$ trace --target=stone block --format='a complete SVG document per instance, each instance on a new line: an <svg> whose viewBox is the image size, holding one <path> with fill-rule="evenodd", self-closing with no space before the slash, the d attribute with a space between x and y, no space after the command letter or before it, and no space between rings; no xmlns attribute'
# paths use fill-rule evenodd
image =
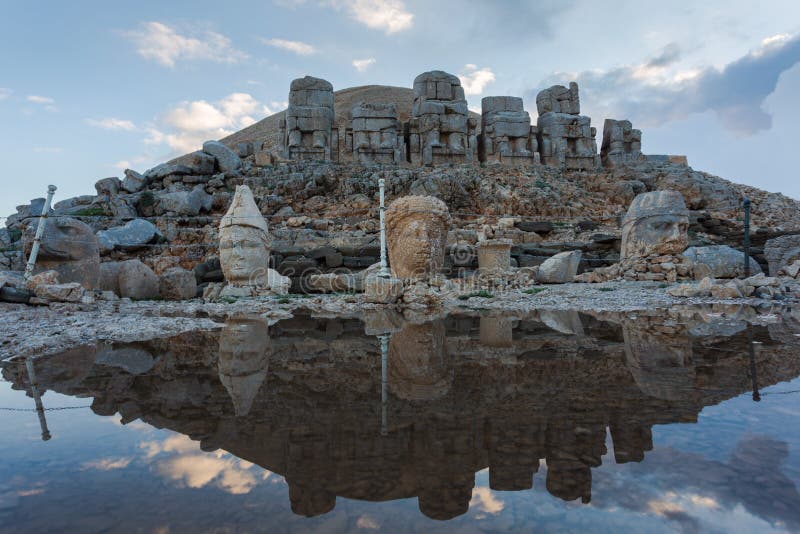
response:
<svg viewBox="0 0 800 534"><path fill-rule="evenodd" d="M541 283L568 283L573 281L578 269L582 256L581 251L568 251L557 254L546 260L539 266L539 270L537 274L537 281Z"/></svg>
<svg viewBox="0 0 800 534"><path fill-rule="evenodd" d="M367 302L381 304L393 304L402 295L403 289L403 284L402 280L392 277L384 278L374 274L366 277L364 283L365 299Z"/></svg>
<svg viewBox="0 0 800 534"><path fill-rule="evenodd" d="M161 274L159 278L159 290L160 296L166 300L186 300L195 298L197 291L197 283L193 272L187 270L179 267L174 267L168 269Z"/></svg>

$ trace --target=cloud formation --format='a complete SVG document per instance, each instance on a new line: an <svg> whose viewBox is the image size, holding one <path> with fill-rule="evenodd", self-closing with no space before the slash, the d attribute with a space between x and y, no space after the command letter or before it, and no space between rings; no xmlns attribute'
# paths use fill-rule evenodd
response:
<svg viewBox="0 0 800 534"><path fill-rule="evenodd" d="M368 58L364 59L353 59L352 64L356 69L357 71L362 72L366 71L369 67L376 63L376 60L373 58Z"/></svg>
<svg viewBox="0 0 800 534"><path fill-rule="evenodd" d="M286 39L273 38L271 39L262 39L261 41L266 45L281 49L300 55L310 55L315 53L316 49L310 44L299 41L286 40Z"/></svg>
<svg viewBox="0 0 800 534"><path fill-rule="evenodd" d="M464 68L464 73L458 74L464 89L465 95L479 95L483 93L486 86L495 80L495 75L490 68L486 67L480 68L473 64L467 64Z"/></svg>
<svg viewBox="0 0 800 534"><path fill-rule="evenodd" d="M410 29L413 25L414 15L409 12L403 0L327 0L326 4L336 9L345 11L350 17L372 29L383 30L387 35Z"/></svg>
<svg viewBox="0 0 800 534"><path fill-rule="evenodd" d="M585 71L577 74L558 73L541 82L539 89L553 84L576 80L581 87L581 99L587 112L600 115L598 121L604 118L631 119L637 127L653 127L675 120L683 119L693 114L713 111L727 130L740 135L749 135L771 128L773 118L763 107L765 99L775 90L780 75L800 61L800 34L793 35L781 34L764 39L760 46L722 68L708 67L689 69L680 67L681 51L677 44L668 45L658 54L639 64L622 66L608 70ZM525 94L529 101L534 101L538 89Z"/></svg>
<svg viewBox="0 0 800 534"><path fill-rule="evenodd" d="M107 118L99 119L86 118L84 122L90 126L108 130L117 130L132 131L136 129L135 124L131 121L111 117Z"/></svg>
<svg viewBox="0 0 800 534"><path fill-rule="evenodd" d="M159 118L158 123L147 129L148 135L145 144L166 144L175 155L200 149L204 141L223 138L257 121L256 117L261 118L272 114L273 110L247 93L233 93L215 102L209 102L205 100L187 101L182 102Z"/></svg>
<svg viewBox="0 0 800 534"><path fill-rule="evenodd" d="M13 92L10 88L8 88L0 87L0 101L1 101L9 97Z"/></svg>
<svg viewBox="0 0 800 534"><path fill-rule="evenodd" d="M123 32L135 45L137 53L144 58L168 67L174 67L178 61L187 60L206 60L221 63L235 63L248 58L247 54L233 47L231 40L221 34L211 31L204 31L197 35L182 35L174 28L156 21L141 23L138 29Z"/></svg>

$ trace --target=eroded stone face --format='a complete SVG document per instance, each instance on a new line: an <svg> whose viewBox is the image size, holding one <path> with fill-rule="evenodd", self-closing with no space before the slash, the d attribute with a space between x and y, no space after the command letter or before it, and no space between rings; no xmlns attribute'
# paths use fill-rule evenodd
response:
<svg viewBox="0 0 800 534"><path fill-rule="evenodd" d="M249 187L238 185L229 210L220 222L219 243L220 263L227 282L235 286L251 286L256 285L258 277L267 272L269 259L269 240L267 224L256 205Z"/></svg>
<svg viewBox="0 0 800 534"><path fill-rule="evenodd" d="M444 253L450 221L448 208L442 201L434 197L418 196L408 196L397 200L390 205L386 212L388 252L392 272L395 277L403 279L427 279L439 272L444 264Z"/></svg>
<svg viewBox="0 0 800 534"><path fill-rule="evenodd" d="M95 289L99 287L100 269L100 258L98 241L92 229L86 224L76 219L65 217L48 218L37 258L35 273L50 270L58 271L59 283L68 283L77 282L87 289ZM29 257L38 223L38 221L26 228L24 247L26 258Z"/></svg>
<svg viewBox="0 0 800 534"><path fill-rule="evenodd" d="M680 254L688 247L688 211L680 193L673 191L658 191L639 194L633 201L623 221L621 259L654 255Z"/></svg>
<svg viewBox="0 0 800 534"><path fill-rule="evenodd" d="M388 370L389 386L392 392L399 397L408 400L432 400L445 395L449 390L453 377L453 370L447 355L445 340L445 326L442 320L421 324L409 324L400 331L392 335L389 343Z"/></svg>
<svg viewBox="0 0 800 534"><path fill-rule="evenodd" d="M237 416L244 416L249 413L252 403L267 375L269 362L268 351L270 344L267 321L256 317L238 317L227 320L220 334L218 367L220 380L230 395Z"/></svg>

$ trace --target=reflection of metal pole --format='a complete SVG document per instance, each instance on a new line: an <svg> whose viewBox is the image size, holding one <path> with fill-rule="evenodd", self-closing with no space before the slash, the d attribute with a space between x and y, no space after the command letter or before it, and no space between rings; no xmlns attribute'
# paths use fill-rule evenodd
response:
<svg viewBox="0 0 800 534"><path fill-rule="evenodd" d="M388 370L387 372L389 335L380 335L381 347L381 435L387 435L388 417Z"/></svg>
<svg viewBox="0 0 800 534"><path fill-rule="evenodd" d="M27 280L32 276L39 250L42 236L44 232L47 217L49 213L52 200L57 187L49 184L48 189L47 197L42 210L33 243L30 255L24 273L24 279Z"/></svg>
<svg viewBox="0 0 800 534"><path fill-rule="evenodd" d="M752 384L752 398L754 402L759 402L761 399L758 388L755 359L753 341L752 327L748 326L748 344L750 364L750 373Z"/></svg>
<svg viewBox="0 0 800 534"><path fill-rule="evenodd" d="M386 237L385 214L385 181L383 177L378 180L379 185L380 205L379 210L380 232L380 265L379 276L386 278L392 277L388 267L386 249Z"/></svg>
<svg viewBox="0 0 800 534"><path fill-rule="evenodd" d="M749 198L745 198L743 201L744 213L744 274L745 278L750 278L750 218L751 202Z"/></svg>
<svg viewBox="0 0 800 534"><path fill-rule="evenodd" d="M26 361L26 368L32 395L34 399L37 412L39 419L42 435L42 440L47 441L52 438L47 425L44 409L38 390L38 385L33 364L33 358L27 356Z"/></svg>

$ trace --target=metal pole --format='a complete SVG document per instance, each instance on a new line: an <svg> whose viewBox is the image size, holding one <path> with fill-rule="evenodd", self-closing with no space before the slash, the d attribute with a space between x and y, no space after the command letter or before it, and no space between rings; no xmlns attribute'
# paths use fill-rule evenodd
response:
<svg viewBox="0 0 800 534"><path fill-rule="evenodd" d="M388 267L387 259L386 244L385 208L385 182L384 178L380 178L378 182L379 186L380 204L379 212L380 224L380 265L379 276L386 278L391 278L391 273Z"/></svg>
<svg viewBox="0 0 800 534"><path fill-rule="evenodd" d="M41 239L45 230L46 220L50 210L52 199L56 190L56 186L49 184L48 189L47 197L40 216L31 251L26 267L23 278L27 280L32 276L39 250Z"/></svg>
<svg viewBox="0 0 800 534"><path fill-rule="evenodd" d="M750 218L751 202L749 198L744 198L743 202L744 212L744 274L745 278L750 278Z"/></svg>
<svg viewBox="0 0 800 534"><path fill-rule="evenodd" d="M38 389L38 385L33 365L33 358L27 356L26 361L26 368L32 395L34 399L41 430L41 437L43 441L47 441L52 438L48 428L43 405Z"/></svg>
<svg viewBox="0 0 800 534"><path fill-rule="evenodd" d="M381 345L381 435L388 435L388 371L387 367L389 335L380 335Z"/></svg>

